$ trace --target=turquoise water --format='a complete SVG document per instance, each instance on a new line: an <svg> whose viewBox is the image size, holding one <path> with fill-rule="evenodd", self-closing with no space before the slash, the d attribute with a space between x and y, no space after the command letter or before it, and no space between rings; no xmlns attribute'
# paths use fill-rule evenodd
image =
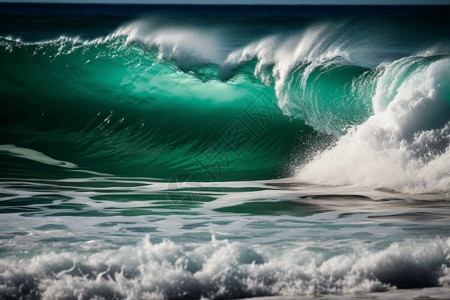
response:
<svg viewBox="0 0 450 300"><path fill-rule="evenodd" d="M365 294L383 299L429 296L448 297L450 278L449 195L450 177L450 73L448 7L339 7L275 7L268 11L267 7L125 6L51 6L2 4L0 38L0 299L155 299L222 299L267 296L351 297Z"/></svg>

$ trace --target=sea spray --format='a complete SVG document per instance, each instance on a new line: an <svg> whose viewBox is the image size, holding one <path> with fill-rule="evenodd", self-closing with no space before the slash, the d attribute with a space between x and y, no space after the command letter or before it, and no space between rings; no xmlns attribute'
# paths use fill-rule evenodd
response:
<svg viewBox="0 0 450 300"><path fill-rule="evenodd" d="M373 101L375 114L362 124L354 128L337 142L336 146L320 155L298 172L298 179L303 181L318 182L329 184L358 184L416 193L439 192L448 193L450 184L450 159L450 127L449 74L450 59L436 57L424 59L420 58L403 59L389 66L380 78Z"/></svg>

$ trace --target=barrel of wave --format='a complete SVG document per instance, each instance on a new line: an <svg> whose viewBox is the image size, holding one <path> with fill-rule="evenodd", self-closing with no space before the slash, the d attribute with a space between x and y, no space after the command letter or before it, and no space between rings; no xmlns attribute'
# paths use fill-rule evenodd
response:
<svg viewBox="0 0 450 300"><path fill-rule="evenodd" d="M373 98L374 114L364 123L351 129L347 134L340 139L334 147L320 154L309 163L298 170L296 180L325 184L340 185L362 185L377 188L386 188L407 193L450 193L450 117L450 58L441 56L411 57L401 59L387 66L378 81L376 93Z"/></svg>

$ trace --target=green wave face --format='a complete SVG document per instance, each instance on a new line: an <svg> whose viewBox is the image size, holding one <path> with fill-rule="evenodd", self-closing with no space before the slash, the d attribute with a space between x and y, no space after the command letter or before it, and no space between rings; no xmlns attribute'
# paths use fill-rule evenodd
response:
<svg viewBox="0 0 450 300"><path fill-rule="evenodd" d="M158 51L135 44L126 45L122 37L113 40L82 45L65 39L39 44L23 44L2 40L0 57L2 68L0 89L3 99L1 143L38 150L54 158L72 162L86 169L126 176L142 176L164 178L177 177L204 180L224 180L248 178L266 178L289 175L291 165L306 157L306 151L328 137L307 126L303 120L289 118L278 108L273 86L263 86L253 75L238 72L226 81L219 80L218 67L213 65L200 66L195 70L181 70L172 62L157 60Z"/></svg>
<svg viewBox="0 0 450 300"><path fill-rule="evenodd" d="M308 121L316 129L336 135L340 135L346 132L349 127L363 123L372 113L372 98L375 93L376 84L380 71L367 69L357 66L345 64L341 64L338 62L332 62L325 65L320 65L315 67L310 71L306 69L311 68L311 64L298 67L290 74L282 92L283 96L288 98L286 109L290 115L294 115Z"/></svg>

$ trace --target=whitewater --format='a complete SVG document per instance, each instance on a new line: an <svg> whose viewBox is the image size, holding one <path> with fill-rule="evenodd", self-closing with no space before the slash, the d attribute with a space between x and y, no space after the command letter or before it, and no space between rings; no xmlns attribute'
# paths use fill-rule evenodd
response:
<svg viewBox="0 0 450 300"><path fill-rule="evenodd" d="M341 299L365 295L377 299L407 299L420 297L450 298L450 47L448 6L437 7L219 6L173 6L0 4L0 198L0 299L232 299L258 297Z"/></svg>

